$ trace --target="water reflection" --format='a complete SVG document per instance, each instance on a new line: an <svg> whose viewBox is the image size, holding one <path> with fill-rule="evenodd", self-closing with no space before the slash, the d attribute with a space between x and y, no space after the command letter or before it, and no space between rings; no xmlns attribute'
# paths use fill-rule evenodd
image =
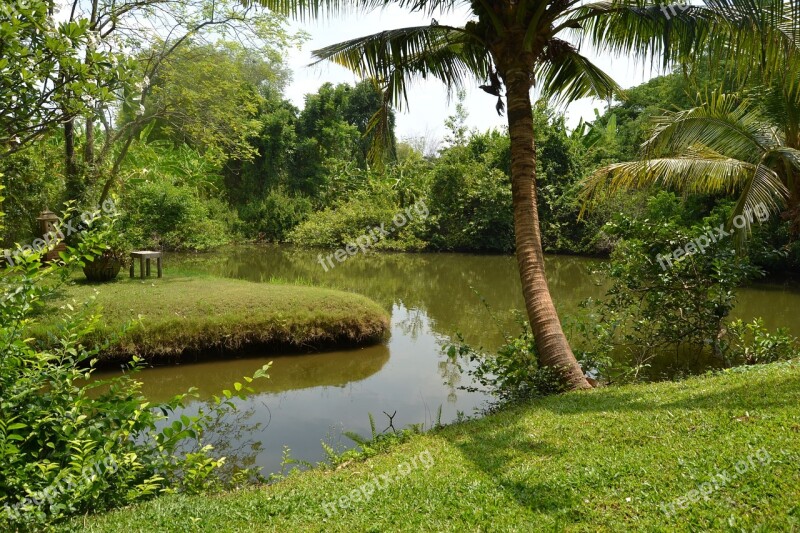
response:
<svg viewBox="0 0 800 533"><path fill-rule="evenodd" d="M493 350L501 345L505 334L519 333L513 311L524 309L514 257L459 254L376 254L356 256L325 273L317 261L317 252L277 246L235 248L207 255L172 255L166 258L166 271L183 269L255 281L281 280L296 281L361 293L381 303L392 315L392 336L385 345L333 353L240 359L150 369L141 373L145 392L152 400L165 399L194 386L204 400L270 361L274 361L270 380L255 383L256 393L238 402L241 414L220 421L214 432L218 446L243 462L263 468L265 474L279 470L283 446L291 448L293 457L312 462L324 459L320 440L352 444L341 437L342 429L369 434L368 413L375 415L379 426L384 427L382 411L396 412L395 428L414 423L434 424L441 405L443 422L454 421L459 411L470 414L488 400L484 395L459 389L470 380L441 352L443 347L458 331L470 345ZM795 284L768 284L741 289L734 315L747 319L761 315L769 328L784 326L800 335L800 291ZM604 290L588 272L595 260L563 256L546 258L550 289L560 314L574 313L582 300L601 296ZM680 361L670 359L653 366L661 374ZM195 412L202 402L188 406L187 412ZM594 339L569 339L576 345Z"/></svg>
<svg viewBox="0 0 800 533"><path fill-rule="evenodd" d="M389 348L385 344L353 350L330 352L318 354L258 357L159 367L147 370L142 392L151 400L164 401L172 397L176 391L188 384L198 389L199 399L207 399L219 394L221 385L230 388L234 382L242 382L243 376L250 376L265 364L271 361L270 378L254 380L249 386L257 393L278 393L317 387L346 387L349 383L363 380L380 371L389 360Z"/></svg>

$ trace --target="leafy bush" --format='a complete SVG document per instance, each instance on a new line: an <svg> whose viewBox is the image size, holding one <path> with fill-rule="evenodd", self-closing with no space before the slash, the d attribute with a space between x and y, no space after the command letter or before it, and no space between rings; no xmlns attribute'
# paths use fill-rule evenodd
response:
<svg viewBox="0 0 800 533"><path fill-rule="evenodd" d="M100 318L86 305L64 307L62 322L45 349L37 347L25 334L35 323L43 302L69 277L71 268L81 266L103 251L104 243L88 232L75 247L62 254L62 263L41 267L41 253L25 253L0 279L2 294L0 301L0 343L5 347L0 362L0 530L41 529L43 524L71 514L119 506L164 492L204 490L216 484L215 472L225 459L212 457L209 448L200 444L211 413L201 410L197 416L182 416L167 426L163 421L183 403L186 393L164 403L152 404L141 393L141 383L133 378L139 361L131 362L128 373L109 379L91 381L97 355L103 346L84 346L77 340L92 330ZM227 390L211 412L236 409ZM194 444L198 448L183 456L179 451ZM233 389L242 393L249 388L237 383ZM265 375L262 368L255 377Z"/></svg>
<svg viewBox="0 0 800 533"><path fill-rule="evenodd" d="M372 233L373 228L382 226L390 233L373 244L370 249L397 250L418 250L424 248L427 243L420 237L425 231L425 213L416 211L410 206L402 206L397 202L396 195L387 185L379 185L370 189L358 191L352 196L339 202L333 207L314 213L304 222L295 228L289 235L289 241L303 246L333 248L342 247L355 242L358 237ZM404 213L408 208L412 214L402 226L396 226L393 222L394 216Z"/></svg>
<svg viewBox="0 0 800 533"><path fill-rule="evenodd" d="M526 321L519 316L522 333L516 337L506 335L506 343L493 355L472 348L465 344L461 335L457 336L458 342L445 347L448 357L463 371L462 362L467 364L466 370L472 378L488 392L498 398L501 403L515 402L529 398L556 394L564 390L557 372L553 368L540 367L537 362L537 352L533 335ZM469 386L465 390L475 391L480 389Z"/></svg>
<svg viewBox="0 0 800 533"><path fill-rule="evenodd" d="M800 354L800 342L784 328L779 328L775 333L771 333L763 326L763 320L759 318L745 324L742 320L736 320L728 324L723 347L723 353L728 363L736 365L744 364L748 365L770 363L789 360Z"/></svg>
<svg viewBox="0 0 800 533"><path fill-rule="evenodd" d="M710 349L715 356L722 358L721 340L724 334L725 319L735 304L734 289L743 282L760 274L758 269L750 265L746 257L737 255L731 239L716 235L727 219L727 207L717 209L700 223L686 224L680 200L671 193L661 192L650 201L646 218L631 218L621 214L605 228L610 234L622 237L611 256L611 260L600 269L612 283L604 299L597 303L598 321L605 330L605 337L613 344L618 355L630 362L637 371L645 367L654 358L667 353L679 353L683 349L695 354ZM674 250L690 250L676 260ZM710 231L716 240L712 241Z"/></svg>
<svg viewBox="0 0 800 533"><path fill-rule="evenodd" d="M290 231L308 218L312 211L312 205L310 200L303 196L291 196L278 189L269 192L265 199L257 203L251 203L241 206L239 210L239 217L242 222L242 234L262 241L279 242L285 241Z"/></svg>
<svg viewBox="0 0 800 533"><path fill-rule="evenodd" d="M469 147L459 147L450 148L433 169L430 197L431 212L429 241L433 247L442 250L469 250L495 252L509 252L515 249L510 179L507 174L481 159L476 159L470 155Z"/></svg>
<svg viewBox="0 0 800 533"><path fill-rule="evenodd" d="M201 197L196 189L159 180L147 182L131 187L124 198L122 206L125 212L123 219L123 227L133 246L148 248L163 248L171 250L205 250L228 243L231 239L231 225L236 216L220 199Z"/></svg>
<svg viewBox="0 0 800 533"><path fill-rule="evenodd" d="M44 209L56 210L63 199L62 194L64 183L61 161L58 156L64 148L57 137L52 137L39 142L28 149L0 160L0 182L5 188L7 196L3 206L6 216L6 221L0 246L7 248L17 243L30 242L33 238L40 237L39 224L36 219Z"/></svg>

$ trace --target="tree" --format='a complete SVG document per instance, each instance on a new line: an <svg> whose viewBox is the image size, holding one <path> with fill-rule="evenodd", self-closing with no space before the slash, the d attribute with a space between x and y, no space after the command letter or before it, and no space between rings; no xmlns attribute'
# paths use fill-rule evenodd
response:
<svg viewBox="0 0 800 533"><path fill-rule="evenodd" d="M21 150L60 124L86 112L92 105L101 105L112 96L101 89L103 84L120 76L124 67L112 54L94 52L92 64L84 66L81 52L93 38L86 20L74 20L58 23L53 16L54 4L49 0L6 0L0 6L0 156L6 156Z"/></svg>
<svg viewBox="0 0 800 533"><path fill-rule="evenodd" d="M563 332L547 285L537 211L536 160L531 93L534 84L544 95L565 102L588 96L606 98L619 91L617 84L579 52L580 41L587 37L601 50L663 55L664 64L689 54L708 32L703 18L692 16L693 8L679 9L675 14L656 3L640 0L613 1L584 4L581 0L477 0L469 4L473 18L463 27L444 26L433 19L430 25L391 30L337 44L314 52L319 60L331 60L381 84L385 92L384 107L408 105L407 85L415 78L428 77L439 79L451 90L461 89L468 81L488 80L481 88L496 97L498 112L507 107L512 159L511 174L516 252L526 308L542 366L555 368L568 388L589 388L588 384ZM287 15L305 17L336 13L351 6L328 0L261 0L262 4ZM432 16L466 4L455 0L395 0L395 5ZM389 3L364 0L356 3L360 8L372 9ZM372 119L378 129L385 122L385 113ZM577 38L572 42L566 40L571 32Z"/></svg>
<svg viewBox="0 0 800 533"><path fill-rule="evenodd" d="M231 34L255 53L277 56L279 51L299 38L283 28L284 18L262 9L243 6L235 0L72 0L63 14L67 19L57 24L53 19L55 4L52 0L14 0L12 7L0 9L1 49L5 60L6 34L15 35L8 42L8 50L14 52L12 60L2 66L2 84L11 88L12 115L16 124L27 124L33 138L63 126L65 173L68 198L86 201L106 198L117 179L121 165L138 131L155 117L145 111L152 84L170 56L186 44L223 40ZM0 137L0 149L26 141L20 134L9 135L10 144L4 132ZM133 120L118 121L120 110L128 111ZM17 106L14 98L17 86L25 97Z"/></svg>
<svg viewBox="0 0 800 533"><path fill-rule="evenodd" d="M622 188L639 188L659 185L689 193L726 195L739 191L739 199L728 224L743 214L756 212L765 207L774 213L782 210L795 236L800 235L800 81L800 5L779 0L761 0L757 5L747 0L730 0L720 15L729 24L723 27L722 39L737 43L735 48L712 49L709 58L729 59L736 77L745 88L737 94L715 92L698 106L683 111L666 113L654 119L652 133L642 146L643 160L609 165L596 172L585 182L585 194L589 197L601 190L612 191ZM744 216L736 234L740 245L749 233L751 218Z"/></svg>
<svg viewBox="0 0 800 533"><path fill-rule="evenodd" d="M208 160L223 164L230 160L246 161L252 159L254 148L249 141L262 127L257 115L264 102L263 94L282 91L288 77L280 57L268 62L234 42L220 42L213 45L197 45L189 42L164 60L162 67L151 81L150 95L143 114L152 118L148 140L163 138L179 144L185 143L202 152Z"/></svg>

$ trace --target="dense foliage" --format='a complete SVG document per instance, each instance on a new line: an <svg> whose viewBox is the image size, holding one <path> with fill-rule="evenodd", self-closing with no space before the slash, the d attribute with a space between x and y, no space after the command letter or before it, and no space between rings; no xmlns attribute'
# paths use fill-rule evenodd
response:
<svg viewBox="0 0 800 533"><path fill-rule="evenodd" d="M16 264L3 274L0 307L0 343L4 347L0 364L0 529L37 529L43 523L78 512L114 507L166 492L206 490L221 482L215 472L226 460L211 453L211 447L202 445L203 431L211 416L235 409L230 390L208 410L193 417L184 416L167 426L161 422L181 404L187 395L181 395L163 404L152 404L143 395L134 374L139 367L137 358L130 362L127 372L117 377L90 381L100 346L84 346L80 341L101 319L89 302L77 302L62 309L59 327L52 330L46 349L35 344L26 333L41 319L40 312L45 302L70 275L71 269L95 257L106 248L111 227L92 214L93 222L86 224L77 245L60 254L62 260L41 268L42 253L28 252L16 256ZM244 481L250 474L242 470L231 481ZM234 386L236 392L247 390L241 383Z"/></svg>

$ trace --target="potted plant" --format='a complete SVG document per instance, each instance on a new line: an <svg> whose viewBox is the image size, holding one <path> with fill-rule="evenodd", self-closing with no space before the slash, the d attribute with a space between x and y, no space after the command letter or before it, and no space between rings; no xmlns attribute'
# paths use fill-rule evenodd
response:
<svg viewBox="0 0 800 533"><path fill-rule="evenodd" d="M128 245L124 239L116 217L97 219L91 225L91 238L99 244L94 258L84 263L83 271L88 281L95 282L106 282L115 279L128 259Z"/></svg>

